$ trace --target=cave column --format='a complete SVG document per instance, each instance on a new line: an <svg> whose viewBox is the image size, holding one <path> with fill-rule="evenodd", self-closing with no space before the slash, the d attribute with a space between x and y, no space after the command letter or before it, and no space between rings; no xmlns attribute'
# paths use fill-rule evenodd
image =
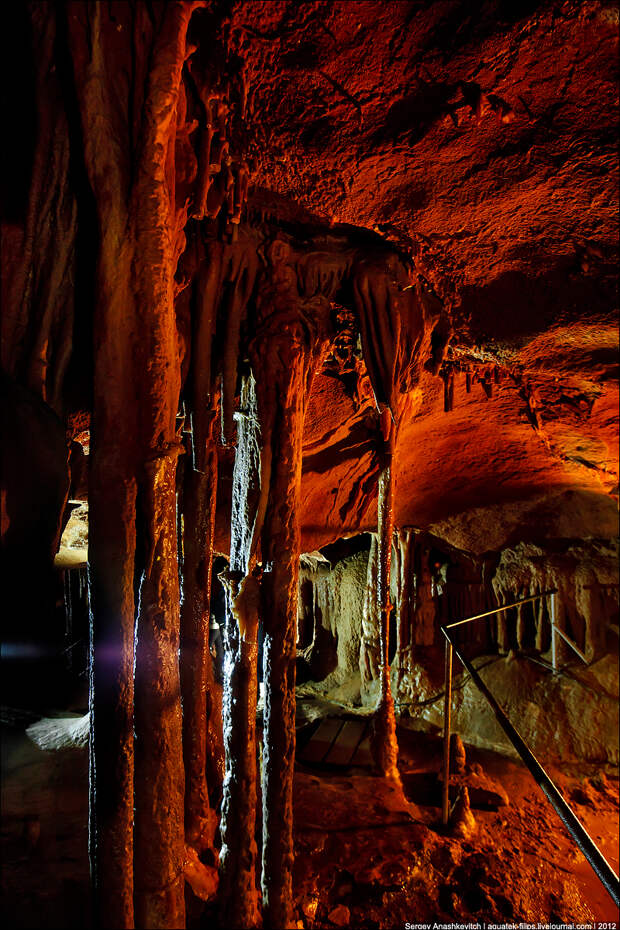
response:
<svg viewBox="0 0 620 930"><path fill-rule="evenodd" d="M97 847L95 854L106 868L100 876L98 919L103 926L134 927L156 928L185 926L184 897L183 771L179 669L179 592L176 525L177 412L180 388L180 358L174 303L174 275L184 239L187 203L176 200L176 134L184 129L182 70L187 57L186 36L191 13L200 3L173 3L155 10L136 7L133 27L146 51L130 95L105 63L123 56L131 35L103 4L68 4L67 18L83 131L85 164L97 207L100 236L95 321L95 391L93 426L101 471L92 531L100 539L94 588L102 581L118 589L95 619L95 625L109 623L113 647L121 650L112 659L118 712L108 744L111 760L102 760L103 747L94 731L94 767L109 771L116 764L122 783L111 788L125 808L117 820L106 811L112 829L123 820L122 831L104 838L96 822ZM134 551L139 552L141 579L134 685L135 713L135 782L133 799L129 795L132 765L130 738L125 740L134 656L128 629L130 604L134 596ZM113 539L122 538L106 567L105 538ZM111 785L106 783L97 788L96 816ZM101 477L114 453L119 456L123 466ZM128 525L134 516L134 492L139 503L137 527ZM116 618L107 612L116 598L121 614ZM95 694L94 730L99 729ZM130 815L134 821L133 845L130 828ZM133 867L133 914L130 900ZM121 518L114 526L118 506Z"/></svg>
<svg viewBox="0 0 620 930"><path fill-rule="evenodd" d="M237 415L237 442L233 475L230 571L223 576L227 589L228 614L224 640L225 653L223 706L226 771L224 780L221 822L222 847L220 857L220 919L223 926L251 928L259 925L259 910L256 877L257 846L255 837L257 794L256 763L256 722L259 601L260 592L258 576L251 573L253 559L252 546L256 505L260 483L260 430L258 421L255 380L250 372L242 378L241 408Z"/></svg>
<svg viewBox="0 0 620 930"><path fill-rule="evenodd" d="M90 658L89 831L89 847L96 927L133 928L134 716L133 700L134 632L135 617L134 581L136 482L123 465L123 450L106 451L107 437L99 432L94 418L89 498L91 528L89 538L90 632ZM96 375L96 386L101 376L100 370Z"/></svg>
<svg viewBox="0 0 620 930"><path fill-rule="evenodd" d="M381 665L380 676L380 698L375 714L373 738L373 752L375 763L383 775L395 779L399 778L397 766L398 752L394 705L391 689L389 654L389 624L391 608L390 585L392 546L394 529L393 500L394 493L392 460L395 440L395 426L388 407L381 412L381 424L384 440L384 462L379 478L378 501L378 575L377 592L380 633Z"/></svg>
<svg viewBox="0 0 620 930"><path fill-rule="evenodd" d="M136 695L135 895L135 925L144 928L181 928L185 926L184 885L185 850L184 845L184 779L179 669L180 621L176 526L176 470L178 449L172 449L146 464L142 491L143 515L149 544L141 583L136 655L135 689Z"/></svg>
<svg viewBox="0 0 620 930"><path fill-rule="evenodd" d="M264 924L272 929L292 927L293 807L293 778L295 747L295 694L296 626L300 545L299 513L306 378L304 353L291 351L291 346L283 345L284 352L277 352L279 362L269 371L278 388L278 408L272 436L272 456L273 466L270 491L262 537L264 573L262 583L262 606L264 622L264 660L265 694L263 761L263 828L262 883Z"/></svg>
<svg viewBox="0 0 620 930"><path fill-rule="evenodd" d="M293 860L293 779L295 752L295 707L296 635L300 549L301 545L300 506L303 434L307 400L315 372L325 351L329 326L329 302L321 297L300 301L288 265L274 261L274 294L264 293L258 308L268 319L250 349L255 367L262 361L264 374L257 386L259 420L263 433L261 493L257 519L262 528L261 541L263 572L261 587L261 610L264 623L264 649L263 662L265 689L262 796L263 814L262 885L264 927L279 930L293 926L292 876Z"/></svg>
<svg viewBox="0 0 620 930"><path fill-rule="evenodd" d="M99 5L70 4L67 21L84 137L84 157L87 174L96 200L99 245L93 318L94 384L89 489L90 676L89 811L89 847L95 926L100 927L134 928L134 639L135 617L134 572L136 544L136 417L132 379L133 333L137 328L135 307L130 292L132 250L121 233L127 222L127 210L122 195L127 180L102 131L102 115L112 111L111 96L101 64L105 54L102 18L105 10Z"/></svg>
<svg viewBox="0 0 620 930"><path fill-rule="evenodd" d="M175 428L181 385L180 354L175 305L175 271L185 243L186 202L177 203L176 170L177 134L185 128L185 102L182 73L187 54L186 36L190 18L197 3L166 5L154 36L138 148L139 159L130 195L130 230L135 247L131 282L139 320L135 351L139 366L136 387L142 467L140 472L142 578L137 633L135 685L136 725L135 840L134 858L136 875L134 899L136 925L148 929L185 927L184 876L186 861L184 819L184 775L179 657L180 641L180 596L178 566L176 468L182 447Z"/></svg>
<svg viewBox="0 0 620 930"><path fill-rule="evenodd" d="M217 397L208 410L208 420L201 463L203 470L197 471L189 460L185 461L183 492L183 559L182 572L183 598L181 610L181 683L183 703L183 747L185 771L185 842L199 853L213 847L217 818L209 803L209 782L217 777L216 761L221 757L221 724L217 721L218 705L209 642L211 588L218 468L215 432L219 417Z"/></svg>

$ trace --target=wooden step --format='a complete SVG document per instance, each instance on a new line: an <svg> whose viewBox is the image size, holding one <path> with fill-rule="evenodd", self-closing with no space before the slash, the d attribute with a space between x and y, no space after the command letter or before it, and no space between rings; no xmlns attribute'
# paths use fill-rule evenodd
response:
<svg viewBox="0 0 620 930"><path fill-rule="evenodd" d="M343 725L343 721L336 718L324 718L321 722L317 730L301 753L300 757L301 761L311 764L322 763L335 741Z"/></svg>
<svg viewBox="0 0 620 930"><path fill-rule="evenodd" d="M363 737L366 727L365 721L351 720L345 720L344 723L324 761L327 764L332 765L347 766L351 764L351 761Z"/></svg>

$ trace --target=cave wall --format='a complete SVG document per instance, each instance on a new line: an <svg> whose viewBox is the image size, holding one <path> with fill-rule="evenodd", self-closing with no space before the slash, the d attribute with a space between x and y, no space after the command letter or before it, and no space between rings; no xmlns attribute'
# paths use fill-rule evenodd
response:
<svg viewBox="0 0 620 930"><path fill-rule="evenodd" d="M578 544L560 541L545 549L533 544L521 544L479 560L427 535L408 532L408 570L416 569L406 590L396 571L392 579L392 635L394 639L391 673L397 711L403 724L416 727L443 726L443 638L440 625L547 591L557 590L555 621L584 654L580 659L558 636L556 640L557 674L552 673L550 597L471 624L459 630L458 640L469 657L480 657L481 675L535 753L548 761L618 762L618 684L618 540L587 540ZM298 665L317 690L345 703L375 705L379 686L377 669L369 681L360 680L364 610L368 581L369 550L365 548L329 564L309 558L301 567L298 624ZM514 752L482 696L455 667L454 728L470 743L510 754ZM405 641L400 627L406 594L412 598L407 621L412 627ZM394 563L399 564L397 537L393 552Z"/></svg>
<svg viewBox="0 0 620 930"><path fill-rule="evenodd" d="M300 571L300 595L298 621L298 652L307 668L307 673L312 680L323 683L324 688L336 686L343 683L346 679L359 673L359 665L362 613L367 580L368 551L363 550L338 561L332 566L305 567L303 561Z"/></svg>

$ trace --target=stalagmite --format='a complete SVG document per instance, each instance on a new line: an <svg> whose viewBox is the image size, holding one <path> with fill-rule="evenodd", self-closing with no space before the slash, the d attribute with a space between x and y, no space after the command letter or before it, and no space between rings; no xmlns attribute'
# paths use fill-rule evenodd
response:
<svg viewBox="0 0 620 930"><path fill-rule="evenodd" d="M256 869L257 850L255 832L257 794L256 783L256 718L258 637L260 586L258 576L229 571L221 576L227 587L232 616L228 623L236 623L236 629L228 631L225 677L225 741L227 761L221 824L222 836L221 862L220 913L223 926L250 928L258 926L259 920Z"/></svg>

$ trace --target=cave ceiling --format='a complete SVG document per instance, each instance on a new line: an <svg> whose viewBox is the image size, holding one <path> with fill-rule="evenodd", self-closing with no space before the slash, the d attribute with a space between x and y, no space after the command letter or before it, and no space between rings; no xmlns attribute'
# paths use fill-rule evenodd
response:
<svg viewBox="0 0 620 930"><path fill-rule="evenodd" d="M362 251L381 239L404 257L416 290L433 305L435 363L422 365L415 389L407 396L395 457L396 525L424 528L453 545L479 554L524 539L606 537L617 533L618 459L618 6L607 2L415 2L256 0L198 5L189 30L192 57L184 75L189 99L202 81L232 82L242 115L230 138L231 154L248 158L249 184L244 222L251 233L270 228L291 241L318 229L323 242L364 240ZM34 4L32 18L40 48L21 56L18 38L6 52L17 76L7 112L17 129L4 174L3 294L12 308L3 321L3 367L63 415L62 391L72 393L70 422L82 426L89 407L89 314L94 264L87 261L89 194L75 154L81 143L66 70L53 63L83 7L74 4L52 47L50 6ZM351 301L331 306L336 335L307 399L301 503L302 545L307 552L350 534L376 529L377 455L375 402ZM108 76L111 106L130 95L133 69L145 66L126 38L138 13L148 26L151 4L112 4L105 7L119 60ZM221 446L217 547L227 552L234 448ZM27 150L35 119L40 133L33 164L47 163L47 176L29 197L34 233L13 207L27 186ZM106 131L124 138L131 150L130 116L119 111ZM39 300L41 327L30 332L26 308ZM73 354L62 351L75 307ZM179 299L179 326L188 325L187 293ZM186 229L190 246L200 219L194 209ZM190 150L189 135L178 140L177 154ZM130 158L120 145L119 166L124 170ZM180 192L189 180L180 172L175 181ZM33 241L40 264L30 262ZM37 93L38 113L28 109ZM66 193L43 198L46 189Z"/></svg>
<svg viewBox="0 0 620 930"><path fill-rule="evenodd" d="M413 255L417 272L444 304L452 332L441 373L424 375L399 435L396 463L398 524L432 528L455 544L479 552L526 537L612 536L617 525L618 452L617 285L618 237L618 7L604 3L264 3L236 4L230 18L231 33L247 63L249 131L260 141L261 153L251 202L270 215L368 227ZM308 550L338 535L374 528L376 517L369 418L373 397L362 375L355 389L334 375L333 357L315 380L307 420L302 492L305 545Z"/></svg>

